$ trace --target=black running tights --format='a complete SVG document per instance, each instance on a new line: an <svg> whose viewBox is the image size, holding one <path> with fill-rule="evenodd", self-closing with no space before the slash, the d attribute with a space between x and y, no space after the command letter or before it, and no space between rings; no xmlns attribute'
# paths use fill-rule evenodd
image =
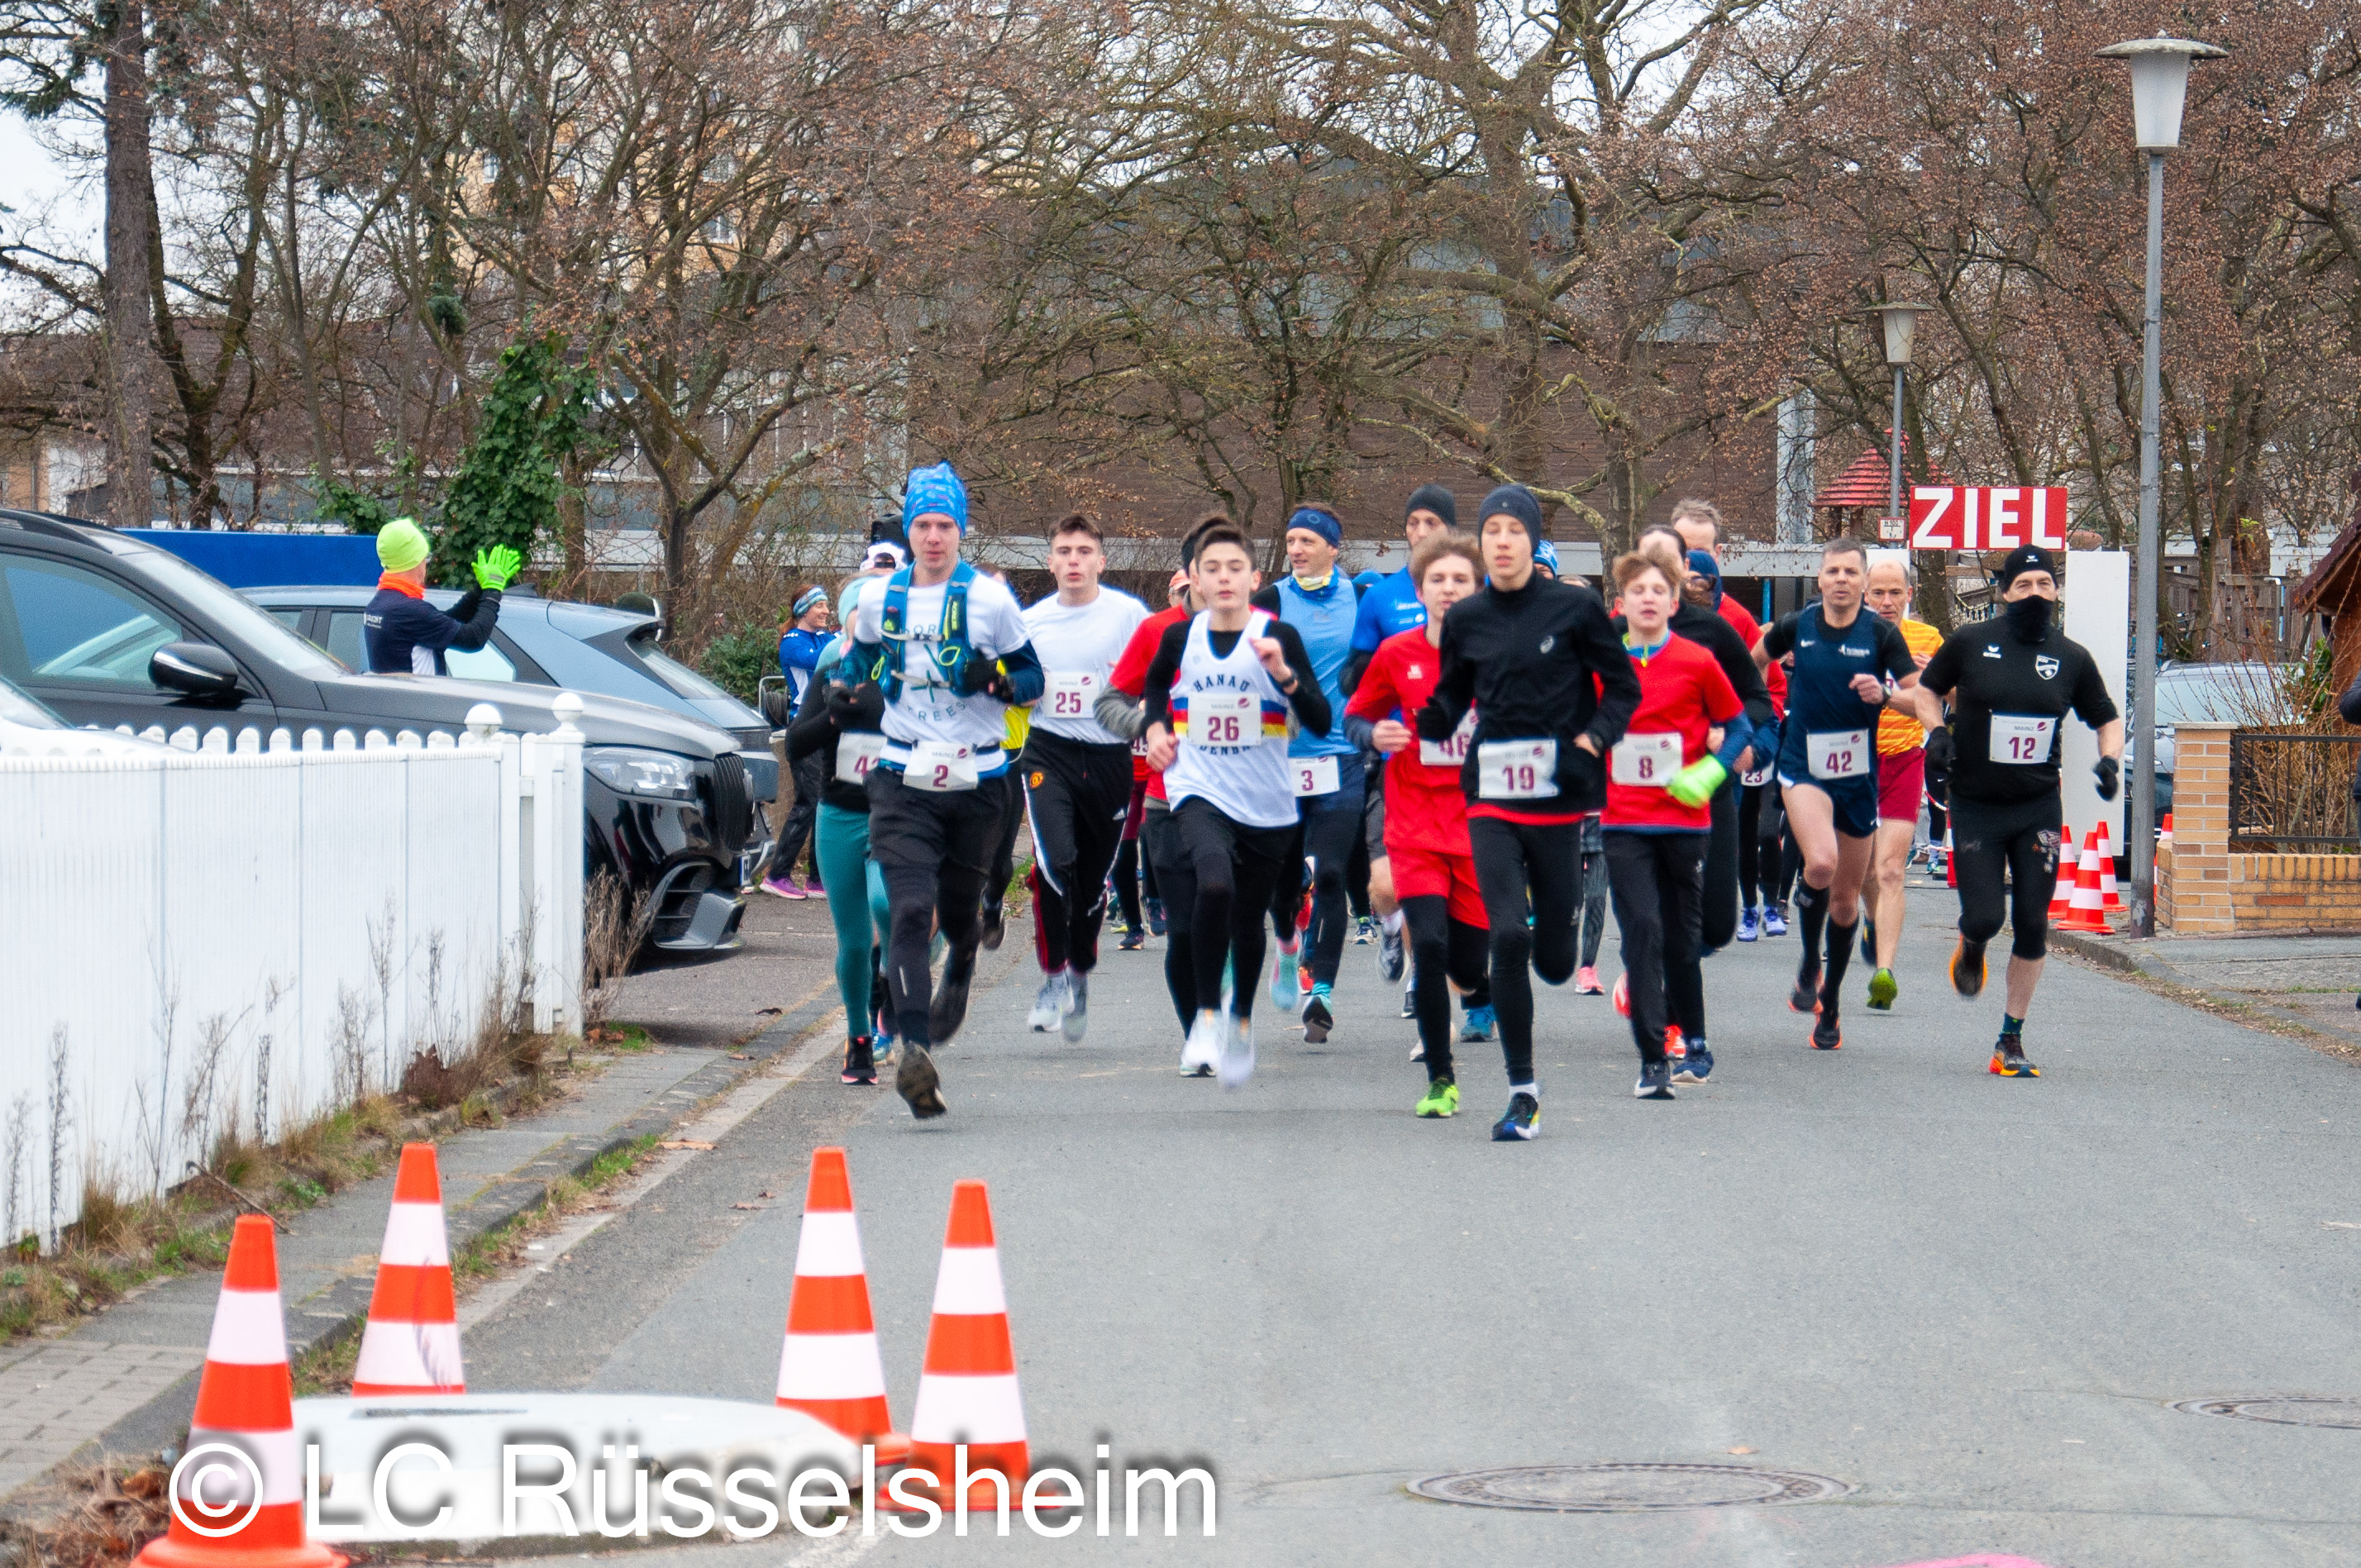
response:
<svg viewBox="0 0 2361 1568"><path fill-rule="evenodd" d="M1564 984L1574 974L1579 939L1575 922L1581 900L1578 823L1532 825L1472 816L1468 824L1478 883L1488 914L1492 994L1509 1079L1512 1085L1533 1083L1532 972L1554 985Z"/></svg>
<svg viewBox="0 0 2361 1568"><path fill-rule="evenodd" d="M1676 1022L1686 1036L1706 1038L1699 950L1706 837L1697 834L1610 831L1606 836L1606 853L1629 997L1631 1028L1643 1063L1664 1060L1667 1024Z"/></svg>
<svg viewBox="0 0 2361 1568"><path fill-rule="evenodd" d="M1464 994L1477 992L1485 981L1490 939L1487 929L1449 918L1447 898L1438 894L1401 899L1413 964L1413 1004L1430 1081L1453 1079L1451 989L1455 984Z"/></svg>
<svg viewBox="0 0 2361 1568"><path fill-rule="evenodd" d="M1165 884L1168 904L1192 905L1193 996L1198 1011L1218 1006L1225 962L1233 971L1230 1015L1239 1019L1249 1017L1266 949L1264 916L1294 837L1293 827L1259 828L1236 824L1202 798L1191 798L1171 812L1183 851L1180 867Z"/></svg>

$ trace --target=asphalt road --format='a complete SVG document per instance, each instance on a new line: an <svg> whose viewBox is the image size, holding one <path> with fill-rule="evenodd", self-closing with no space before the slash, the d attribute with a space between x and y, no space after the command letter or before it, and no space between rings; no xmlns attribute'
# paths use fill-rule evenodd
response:
<svg viewBox="0 0 2361 1568"><path fill-rule="evenodd" d="M1919 892L1894 1015L1850 1014L1841 1053L1816 1054L1782 1001L1794 938L1730 949L1708 963L1718 1074L1672 1104L1633 1101L1634 1051L1605 1000L1542 992L1543 1136L1524 1146L1488 1141L1506 1093L1496 1051L1465 1047L1463 1115L1437 1124L1408 1113L1423 1079L1367 948L1348 947L1335 1036L1312 1048L1262 1008L1261 1070L1241 1092L1177 1076L1178 1031L1160 985L1160 952L1106 955L1085 1044L1025 1033L1030 962L976 997L969 1028L942 1057L950 1115L919 1126L887 1091L848 1090L821 1073L793 1085L470 1333L472 1387L653 1389L764 1399L773 1389L809 1148L848 1145L895 1418L909 1418L951 1181L990 1182L1036 1460L1192 1461L1220 1478L1219 1536L1145 1541L977 1539L680 1548L661 1556L764 1563L871 1548L891 1558L1050 1562L1150 1554L1245 1564L1503 1563L1867 1568L2004 1552L2055 1568L2354 1563L2361 1549L2361 1197L2355 1176L2361 1071L2305 1045L2192 1012L2099 971L2053 962L2028 1038L2039 1081L1986 1076L1997 995L1963 1004L1940 988L1942 892ZM1823 1476L1852 1489L1828 1501L1640 1513L1514 1511L1423 1500L1407 1484L1450 1471L1603 1463L1739 1466ZM2182 1412L2175 1401L2272 1395L2348 1396L2341 1430ZM1607 1488L1644 1492L1715 1475L1680 1472Z"/></svg>

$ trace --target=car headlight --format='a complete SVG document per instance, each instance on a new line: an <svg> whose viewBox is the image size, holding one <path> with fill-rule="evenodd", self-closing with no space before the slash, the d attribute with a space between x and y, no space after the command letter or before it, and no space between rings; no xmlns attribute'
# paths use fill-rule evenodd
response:
<svg viewBox="0 0 2361 1568"><path fill-rule="evenodd" d="M598 747L585 750L585 766L619 793L662 799L685 800L695 798L695 776L689 761L673 754L633 748Z"/></svg>

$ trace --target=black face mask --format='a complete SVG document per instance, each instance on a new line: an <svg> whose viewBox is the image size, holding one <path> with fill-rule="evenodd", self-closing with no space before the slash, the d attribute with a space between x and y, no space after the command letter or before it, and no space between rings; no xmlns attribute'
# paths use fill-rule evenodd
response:
<svg viewBox="0 0 2361 1568"><path fill-rule="evenodd" d="M2015 639L2026 643L2037 643L2045 638L2050 623L2053 602L2038 594L2029 594L2025 598L2005 603L2003 612L2009 630Z"/></svg>

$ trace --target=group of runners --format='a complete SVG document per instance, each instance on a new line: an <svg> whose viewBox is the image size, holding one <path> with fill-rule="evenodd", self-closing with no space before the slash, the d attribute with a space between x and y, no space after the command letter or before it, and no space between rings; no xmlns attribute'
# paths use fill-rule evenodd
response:
<svg viewBox="0 0 2361 1568"><path fill-rule="evenodd" d="M2070 716L2099 731L2098 791L2115 797L2124 730L2095 663L2058 624L2059 563L2038 547L2013 551L1994 576L2001 613L1946 636L1908 618L1909 572L1845 539L1824 546L1815 600L1763 628L1720 588L1719 515L1692 501L1609 567L1605 594L1558 576L1544 507L1521 485L1494 488L1464 533L1449 490L1424 485L1406 503L1407 567L1357 585L1338 568L1343 526L1331 509L1302 506L1286 522L1287 575L1265 585L1247 533L1218 513L1190 530L1159 611L1104 583L1104 538L1086 514L1061 519L1049 541L1056 594L1023 608L1002 580L962 559L968 496L948 464L910 475L899 539L879 540L840 602L843 632L821 653L788 742L823 781L817 856L838 929L849 1082L874 1082L883 1066L919 1118L945 1111L934 1051L961 1028L980 948L996 944L1013 840L1030 825L1039 985L1028 1023L1081 1041L1110 894L1124 906L1126 948L1142 940L1135 873L1146 878L1187 1075L1242 1086L1255 1070L1257 992L1299 1019L1307 1044L1328 1039L1355 887L1364 876L1384 980L1402 981L1427 1081L1414 1113L1448 1118L1461 1104L1455 1047L1499 1036L1510 1095L1492 1138L1529 1140L1540 1126L1532 978L1595 992L1605 905L1613 906L1622 964L1613 992L1641 1059L1635 1096L1662 1101L1714 1073L1702 965L1722 946L1784 935L1789 879L1802 951L1789 1001L1818 1050L1840 1048L1846 975L1860 947L1872 1009L1894 1005L1904 876L1922 799L1946 791L1961 910L1949 980L1961 997L1982 992L1987 944L2013 924L2004 1020L1988 1070L2032 1078L2022 1031L2041 968L2062 826L2058 742Z"/></svg>

